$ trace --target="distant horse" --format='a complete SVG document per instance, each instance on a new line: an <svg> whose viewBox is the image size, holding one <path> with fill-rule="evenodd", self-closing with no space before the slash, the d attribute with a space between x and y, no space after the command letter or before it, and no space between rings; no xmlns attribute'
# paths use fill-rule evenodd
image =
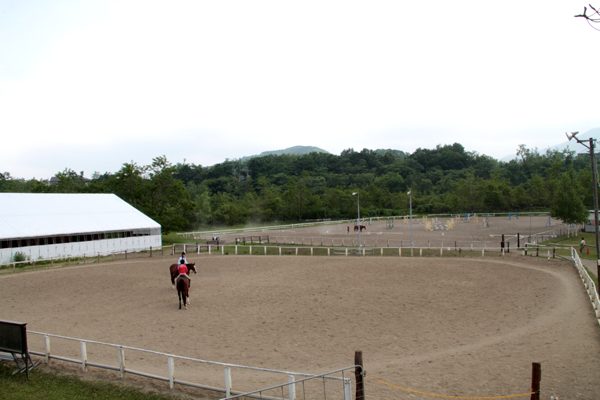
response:
<svg viewBox="0 0 600 400"><path fill-rule="evenodd" d="M189 293L189 279L183 277L177 280L177 290L179 302L179 309L183 308L182 307L182 300L183 302L184 309L187 309Z"/></svg>
<svg viewBox="0 0 600 400"><path fill-rule="evenodd" d="M354 231L357 232L360 228L361 233L362 231L367 229L365 225L354 225Z"/></svg>
<svg viewBox="0 0 600 400"><path fill-rule="evenodd" d="M175 279L178 275L178 264L171 264L169 268L170 272L170 276L172 285L174 286L175 284ZM186 266L187 266L189 271L193 271L196 275L197 272L195 268L195 263L187 263Z"/></svg>

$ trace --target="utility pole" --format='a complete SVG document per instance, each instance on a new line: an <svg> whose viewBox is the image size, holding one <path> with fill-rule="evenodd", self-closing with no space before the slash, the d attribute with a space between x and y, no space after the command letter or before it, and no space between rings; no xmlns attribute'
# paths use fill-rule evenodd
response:
<svg viewBox="0 0 600 400"><path fill-rule="evenodd" d="M595 151L595 139L591 137L587 140L587 145L585 140L579 140L576 136L579 132L577 131L570 134L566 133L568 140L575 139L580 144L589 149L591 163L592 168L593 190L594 212L595 242L596 255L597 273L598 279L596 287L599 295L600 293L600 251L599 216L598 207L599 209L598 200L598 172Z"/></svg>
<svg viewBox="0 0 600 400"><path fill-rule="evenodd" d="M594 210L595 241L597 268L597 275L600 280L600 247L599 232L598 189L598 172L596 159L595 155L594 144L594 139L590 137L589 142L590 155L592 166L593 184L593 188ZM600 295L600 281L598 281L597 287L597 291Z"/></svg>

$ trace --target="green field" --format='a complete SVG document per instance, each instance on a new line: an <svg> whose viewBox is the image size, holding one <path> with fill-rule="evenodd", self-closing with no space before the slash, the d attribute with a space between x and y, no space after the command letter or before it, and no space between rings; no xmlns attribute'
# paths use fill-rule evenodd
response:
<svg viewBox="0 0 600 400"><path fill-rule="evenodd" d="M0 362L0 399L7 400L75 400L79 399L86 400L170 400L179 399L183 397L160 395L142 392L122 385L97 381L93 382L85 381L73 376L59 375L37 369L30 371L29 379L23 374L12 375L14 363Z"/></svg>

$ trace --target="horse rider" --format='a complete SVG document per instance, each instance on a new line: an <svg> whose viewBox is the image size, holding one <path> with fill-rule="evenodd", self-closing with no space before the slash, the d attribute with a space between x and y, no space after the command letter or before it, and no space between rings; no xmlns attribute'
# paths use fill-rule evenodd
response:
<svg viewBox="0 0 600 400"><path fill-rule="evenodd" d="M188 280L188 285L191 286L191 279L188 274L189 271L187 266L185 262L180 262L178 266L178 275L174 280L176 283L178 279L183 278L187 278ZM181 258L184 258L185 253L183 253Z"/></svg>

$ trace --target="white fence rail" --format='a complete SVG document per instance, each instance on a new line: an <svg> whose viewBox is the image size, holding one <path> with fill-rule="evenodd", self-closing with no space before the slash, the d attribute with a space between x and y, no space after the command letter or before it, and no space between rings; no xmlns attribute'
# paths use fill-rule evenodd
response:
<svg viewBox="0 0 600 400"><path fill-rule="evenodd" d="M589 297L597 319L597 320L600 325L600 300L596 286L593 279L590 276L588 272L585 268L575 248L571 248L571 257L574 265L577 269L580 277L581 278L587 293Z"/></svg>
<svg viewBox="0 0 600 400"><path fill-rule="evenodd" d="M307 397L311 398L315 398L314 392L311 396L307 396L307 386L312 383L316 382L322 389L320 394L315 397L324 399L331 398L327 393L327 380L334 376L340 381L341 385L342 400L352 400L352 379L345 376L354 373L357 369L362 370L361 366L355 365L311 377L307 377L299 380L290 379L289 383L274 385L251 391L223 398L221 400L234 400L250 397L261 399L270 399L293 400L297 398L306 399ZM341 374L341 378L336 377Z"/></svg>
<svg viewBox="0 0 600 400"><path fill-rule="evenodd" d="M115 371L123 378L126 373L167 382L170 389L176 384L223 393L227 397L249 391L258 386L284 379L289 394L296 393L296 385L302 384L308 378L319 377L326 381L343 382L344 386L336 393L329 393L329 399L352 400L344 397L348 378L336 376L336 371L320 375L294 371L287 371L206 360L122 345L46 333L28 330L29 354L43 357L46 363L55 360L78 364L84 371L91 367ZM234 373L240 378L236 380L236 389L234 390ZM216 376L221 376L220 383L216 382ZM214 368L222 370L219 374ZM297 390L304 392L304 387ZM287 396L291 400L295 398Z"/></svg>
<svg viewBox="0 0 600 400"><path fill-rule="evenodd" d="M304 256L395 256L399 257L452 256L484 256L516 254L526 256L533 256L555 258L558 251L562 250L565 257L568 253L568 247L558 245L554 246L535 245L527 244L520 248L501 247L499 242L496 246L487 246L484 241L481 246L477 246L472 243L468 244L464 247L457 246L453 243L446 246L435 247L430 245L422 247L411 246L407 247L392 247L388 246L376 247L359 246L349 247L310 246L278 245L267 244L263 245L257 244L253 245L227 244L218 245L180 244L172 245L171 252L174 256L179 250L184 251L189 255L194 253L198 255L205 253L211 255L242 255L283 256L287 255Z"/></svg>

